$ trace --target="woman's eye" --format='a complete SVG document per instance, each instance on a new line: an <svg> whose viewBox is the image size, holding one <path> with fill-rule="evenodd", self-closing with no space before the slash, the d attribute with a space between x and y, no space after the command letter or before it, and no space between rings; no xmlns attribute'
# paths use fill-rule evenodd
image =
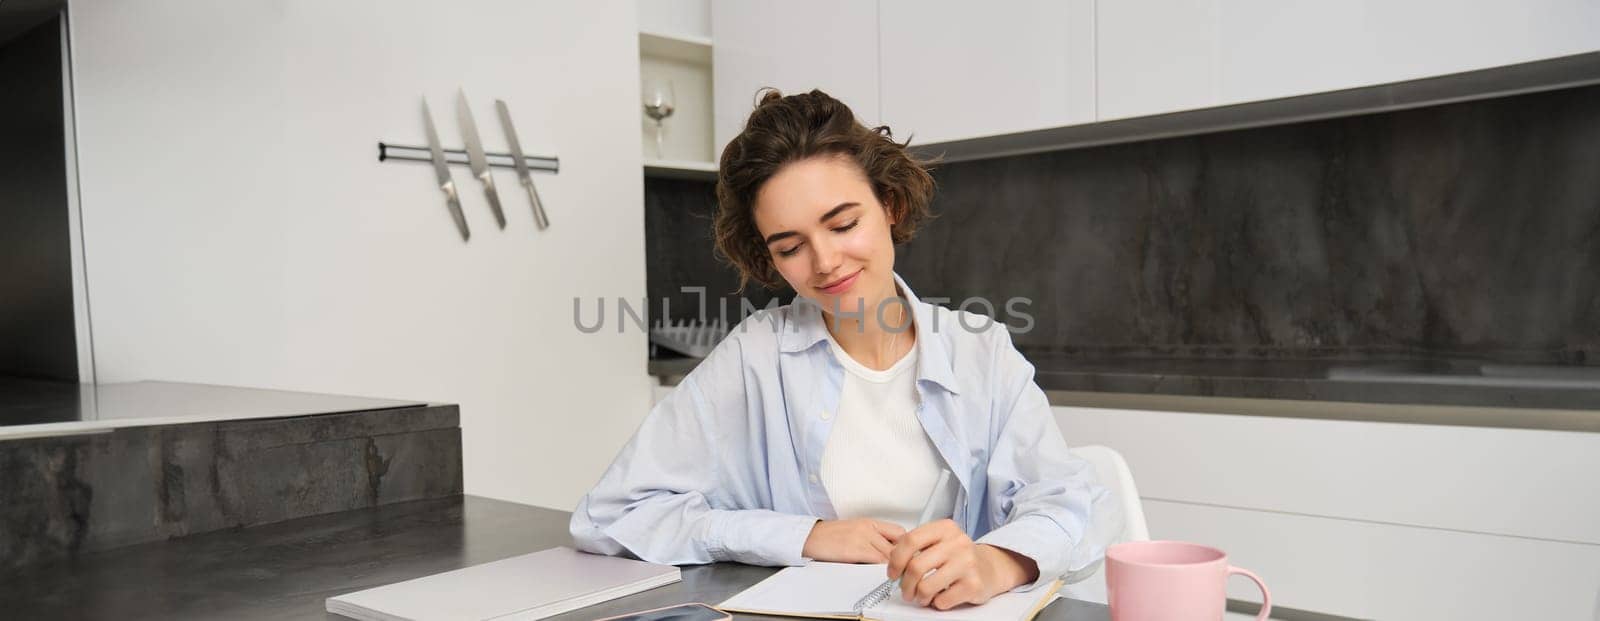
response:
<svg viewBox="0 0 1600 621"><path fill-rule="evenodd" d="M798 252L800 245L797 245L791 248L779 251L778 253L780 256L787 257L792 256Z"/></svg>
<svg viewBox="0 0 1600 621"><path fill-rule="evenodd" d="M856 227L859 223L859 219L857 219L852 221L848 224L843 226L834 228L833 231L841 233L846 232Z"/></svg>

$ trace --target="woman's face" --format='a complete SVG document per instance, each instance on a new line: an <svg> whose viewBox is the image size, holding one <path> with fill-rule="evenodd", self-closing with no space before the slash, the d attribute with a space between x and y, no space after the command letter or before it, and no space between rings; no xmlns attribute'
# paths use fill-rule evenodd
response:
<svg viewBox="0 0 1600 621"><path fill-rule="evenodd" d="M878 200L864 174L853 161L842 156L819 156L785 165L760 188L755 201L754 220L778 272L797 293L817 303L826 312L860 313L864 307L867 313L859 318L873 320L881 302L894 294L893 268L894 250L890 229L892 223L884 206ZM885 308L884 312L892 318L897 311Z"/></svg>

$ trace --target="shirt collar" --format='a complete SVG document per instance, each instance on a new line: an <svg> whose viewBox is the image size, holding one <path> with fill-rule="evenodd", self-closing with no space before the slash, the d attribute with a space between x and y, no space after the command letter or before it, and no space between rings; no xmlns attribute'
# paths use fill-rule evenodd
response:
<svg viewBox="0 0 1600 621"><path fill-rule="evenodd" d="M940 325L934 320L935 307L920 300L897 273L892 276L911 307L917 338L918 380L933 383L954 394L959 394L951 359L944 342L930 327ZM828 339L824 316L818 305L798 295L793 303L792 327L783 331L779 341L780 351L788 353L805 351ZM946 318L946 324L953 319ZM950 326L940 326L946 330Z"/></svg>

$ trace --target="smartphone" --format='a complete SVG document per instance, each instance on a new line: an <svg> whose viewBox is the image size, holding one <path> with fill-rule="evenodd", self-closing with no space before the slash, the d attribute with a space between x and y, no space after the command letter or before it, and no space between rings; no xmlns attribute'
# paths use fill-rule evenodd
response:
<svg viewBox="0 0 1600 621"><path fill-rule="evenodd" d="M700 603L690 603L605 618L597 621L731 621L731 616L708 605Z"/></svg>

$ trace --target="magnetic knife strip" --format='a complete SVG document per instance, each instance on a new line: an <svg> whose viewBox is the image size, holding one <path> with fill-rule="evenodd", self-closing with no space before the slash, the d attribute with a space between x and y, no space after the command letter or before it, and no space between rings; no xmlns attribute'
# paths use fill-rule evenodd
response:
<svg viewBox="0 0 1600 621"><path fill-rule="evenodd" d="M431 156L428 147L390 144L379 142L378 161L399 160L431 162ZM553 173L559 173L559 158L530 155L525 155L524 160L530 170L536 170ZM485 154L490 167L515 168L514 156L508 153L490 153ZM469 165L468 156L465 150L444 149L446 162L455 165Z"/></svg>

